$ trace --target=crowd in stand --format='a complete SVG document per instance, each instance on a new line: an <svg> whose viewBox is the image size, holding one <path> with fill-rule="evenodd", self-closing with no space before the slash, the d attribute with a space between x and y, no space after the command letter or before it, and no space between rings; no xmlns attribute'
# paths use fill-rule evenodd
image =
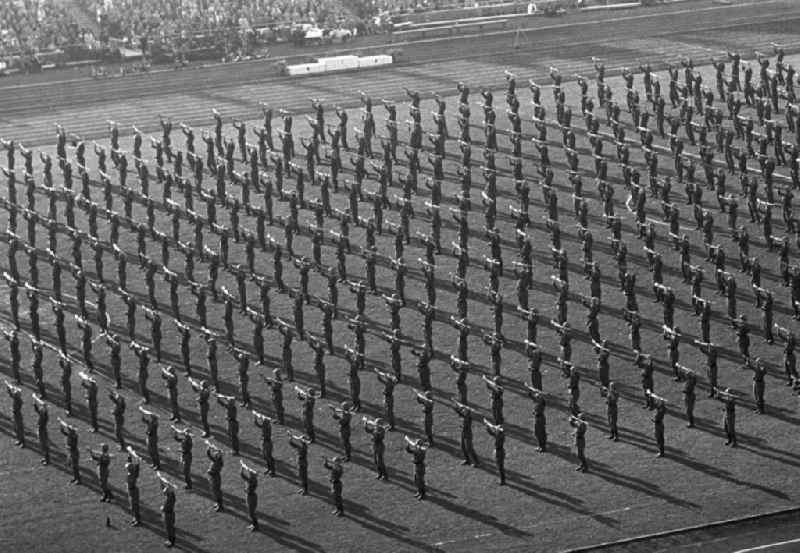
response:
<svg viewBox="0 0 800 553"><path fill-rule="evenodd" d="M248 32L257 26L274 27L308 23L332 29L345 21L347 14L337 0L190 0L181 2L153 0L82 0L83 6L97 21L100 26L109 37L124 39L135 45L141 36L160 37L181 37L185 39L191 34L217 34L222 31Z"/></svg>
<svg viewBox="0 0 800 553"><path fill-rule="evenodd" d="M123 40L132 47L141 47L141 37L147 37L152 41L166 43L173 47L191 47L198 41L207 43L207 37L227 36L228 40L238 38L245 42L245 35L250 35L250 40L256 37L270 41L278 37L289 39L295 38L288 31L303 24L314 25L327 32L343 28L353 30L360 34L380 31L393 15L438 9L495 4L500 0L397 0L187 0L183 2L151 0L81 0L83 7L98 23L104 36Z"/></svg>
<svg viewBox="0 0 800 553"><path fill-rule="evenodd" d="M44 52L64 51L63 59L104 59L108 57L97 53L121 46L154 54L156 61L167 61L160 54L169 59L187 59L186 52L193 52L198 59L220 58L227 59L256 54L259 45L264 46L276 41L290 41L303 45L308 25L321 29L326 39L381 32L391 26L392 18L404 14L431 10L497 4L500 0L183 0L79 0L78 4L97 25L94 33L81 25L71 11L55 0L8 0L0 3L0 71L15 66L27 71L40 62L35 57Z"/></svg>
<svg viewBox="0 0 800 553"><path fill-rule="evenodd" d="M0 3L0 70L16 66L26 70L37 54L66 50L70 59L76 58L74 49L97 49L123 45L137 50L152 44L171 52L212 47L227 53L234 50L245 51L257 41L269 42L281 37L287 40L292 39L292 30L303 24L313 25L328 31L341 28L356 29L359 25L357 19L337 0L173 0L80 0L79 5L97 25L96 34L83 27L69 9L55 0L12 0Z"/></svg>
<svg viewBox="0 0 800 553"><path fill-rule="evenodd" d="M13 0L0 3L0 58L7 58L14 55L59 49L67 46L82 43L92 38L76 22L64 7L54 0Z"/></svg>

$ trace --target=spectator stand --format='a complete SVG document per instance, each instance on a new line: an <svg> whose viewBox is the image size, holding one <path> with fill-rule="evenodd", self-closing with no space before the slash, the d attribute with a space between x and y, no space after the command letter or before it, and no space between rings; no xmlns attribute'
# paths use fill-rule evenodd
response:
<svg viewBox="0 0 800 553"><path fill-rule="evenodd" d="M0 75L79 65L92 65L94 77L109 76L105 66L120 64L119 73L146 71L153 64L171 64L181 67L189 63L206 61L229 62L261 58L268 54L271 46L283 44L299 47L344 44L365 35L388 33L385 43L464 34L519 29L525 17L563 13L565 9L599 9L645 5L677 0L658 0L635 2L628 0L554 0L520 1L477 0L463 2L448 0L253 0L69 0L7 0L0 3Z"/></svg>
<svg viewBox="0 0 800 553"><path fill-rule="evenodd" d="M216 59L230 61L261 55L270 44L292 42L299 46L323 42L343 42L358 34L357 20L336 0L316 0L302 3L291 0L214 0L206 2L187 0L182 2L151 0L78 0L87 12L94 15L105 36L123 41L126 48L138 49L155 63Z"/></svg>
<svg viewBox="0 0 800 553"><path fill-rule="evenodd" d="M28 0L8 0L0 4L0 76L21 72L31 73L54 67L88 63L109 54L91 31L80 24L63 4L54 0L40 0L35 2Z"/></svg>

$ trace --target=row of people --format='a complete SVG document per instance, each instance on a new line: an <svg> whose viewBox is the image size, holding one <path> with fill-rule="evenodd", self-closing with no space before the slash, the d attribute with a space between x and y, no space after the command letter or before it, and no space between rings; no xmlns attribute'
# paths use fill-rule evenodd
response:
<svg viewBox="0 0 800 553"><path fill-rule="evenodd" d="M16 244L9 256L9 280L28 291L28 320L35 340L41 340L38 325L33 323L38 320L36 302L41 294L49 299L50 293L40 290L36 275L39 271L36 268L42 252L36 249L37 229L45 227L54 247L65 234L72 240L72 261L59 258L57 255L51 254L56 261L52 266L54 271L63 264L77 267L79 275L83 267L82 249L84 241L90 241L87 236L99 241L98 229L91 224L93 208L96 216L100 211L92 199L93 189L102 188L111 205L107 205L109 221L113 221L115 202L123 200L127 227L132 235L135 232L138 252L131 256L120 247L112 229L108 240L103 239L99 249L102 252L114 250L114 245L122 254L117 254L117 259L139 259L145 275L145 285L161 270L165 276L173 273L169 268L169 254L176 249L185 255L184 277L179 284L185 286L195 282L192 257L187 252L197 252L204 238L204 229L214 227L220 214L215 213L220 204L232 225L231 232L241 232L241 225L234 221L233 214L242 207L236 207L237 202L230 199L229 181L235 183L242 193L242 202L245 206L251 205L251 202L243 200L249 186L254 186L257 179L263 193L268 183L273 183L278 193L264 193L264 204L272 202L274 196L288 198L290 216L281 218L269 216L269 225L282 220L283 228L289 230L280 249L293 255L296 246L292 245L293 234L299 229L299 211L314 209L319 218L317 228L322 228L325 221L333 216L332 206L327 210L323 199L318 204L303 197L302 168L294 162L291 124L286 125L289 116L284 117L284 129L280 134L280 151L272 147L271 129L266 126L258 130L259 145L248 146L246 139L240 148L242 163L256 163L250 177L237 176L237 163L230 152L235 151L236 142L233 141L233 150L222 136L221 117L217 114L217 126L213 135L209 134L206 141L208 149L206 167L213 168L213 172L204 169L201 163L202 159L194 153L188 141L191 130L183 129L187 132L186 158L190 160L192 175L187 180L180 176L184 163L178 163L176 159L184 159L184 152L172 146L168 130L170 123L165 121L161 140L155 139L156 159L155 166L156 179L164 194L162 205L169 205L170 199L177 205L166 192L167 184L171 179L182 183L178 187L185 194L183 206L172 207L171 213L176 213L178 222L189 221L194 227L195 244L180 246L180 241L160 237L163 233L156 227L155 200L150 196L149 187L151 185L146 163L141 160L141 135L139 135L139 152L134 137L134 157L137 170L134 173L138 178L139 191L134 191L125 181L128 176L125 153L114 142L113 136L111 157L120 174L120 186L115 189L106 173L106 168L101 168L103 176L101 182L91 182L85 163L85 154L76 149L77 167L81 178L80 195L72 191L71 174L62 141L63 131L59 131L59 168L64 178L65 190L59 190L57 194L37 190L33 170L28 165L31 157L25 152L25 177L26 192L31 190L35 200L28 199L28 208L22 208L16 199L16 181L14 181L14 158L17 148L13 145L6 145L10 155L7 171L9 175L9 193L5 204L10 220L15 222L7 238L11 244ZM490 253L484 259L485 270L489 273L490 302L494 310L495 331L486 334L486 342L497 357L494 366L498 376L503 363L499 361L501 355L507 350L504 341L502 310L505 303L499 298L499 281L504 274L500 232L494 224L500 219L505 227L513 220L515 225L515 236L522 240L505 240L517 246L519 261L514 275L517 280L518 301L516 306L529 324L525 352L530 364L532 395L541 397L541 382L537 385L538 364L541 361L542 347L538 344L536 330L539 316L536 308L528 304L528 290L533 286L531 243L540 232L550 234L554 265L558 274L551 281L558 293L557 316L546 325L558 333L560 350L558 359L565 378L569 383L570 407L573 418L570 420L575 427L576 445L581 462L578 468L587 469L583 447L585 443L586 423L578 402L580 396L580 370L571 362L571 340L576 335L570 330L567 306L576 299L569 294L569 273L571 272L565 252L560 243L558 189L561 183L556 183L553 169L558 163L550 160L546 147L553 146L555 151L559 141L547 141L546 133L554 124L545 120L542 102L535 98L539 88L536 83L530 83L534 95L535 124L540 133L536 143L538 155L536 158L544 197L543 205L547 214L545 226L534 222L529 214L529 190L524 181L525 174L523 163L512 164L512 171L499 170L495 164L495 152L497 150L497 130L490 92L485 90L483 107L485 121L483 127L487 149L484 151L484 179L487 180L482 194L483 216L486 236L489 239ZM398 209L407 222L410 218L407 206L420 201L419 188L415 186L420 170L412 164L399 164L392 154L392 145L406 147L412 157L423 151L421 141L422 127L419 95L410 90L411 105L409 109L411 133L408 143L400 143L391 130L397 126L387 124L389 136L384 142L382 161L375 163L374 177L364 170L367 162L372 161L371 143L375 136L374 115L371 113L371 100L364 98L363 127L357 135L356 155L352 159L354 181L348 184L352 218L369 229L371 224L374 233L381 229L379 210L384 209L388 202L388 179L394 172L388 168L389 163L409 171L403 181L403 197L398 201ZM600 166L595 168L599 194L602 200L603 219L612 229L611 249L619 270L620 287L626 295L627 315L631 324L631 350L636 354L637 366L642 366L642 387L647 401L657 409L653 421L656 441L663 448L663 404L667 403L654 393L652 357L641 353L641 344L638 343L638 325L641 321L638 316L637 288L635 284L635 268L628 265L624 255L626 238L623 235L628 229L622 229L619 216L614 213L615 202L612 191L612 180L603 172L610 158L602 155L602 148L595 144L613 142L618 146L639 148L646 154L653 155L654 146L646 122L638 121L637 127L644 128L640 146L633 140L626 140L621 134L628 126L619 117L620 109L610 115L607 123L614 130L614 137L600 134L593 121L588 124L588 139L595 142L592 145ZM693 391L693 388L685 388L692 381L690 374L695 372L682 367L678 354L681 333L674 323L675 294L659 279L663 277L663 270L657 269L661 254L666 255L671 241L678 247L687 240L678 235L681 232L679 217L678 228L670 228L671 235L667 241L657 239L652 226L647 225L647 211L646 193L657 191L661 194L661 202L672 204L669 191L664 191L666 181L652 162L648 164L651 188L639 183L638 173L634 177L635 161L628 159L620 161L624 170L629 169L630 180L623 178L623 186L630 191L629 205L636 206L637 221L643 226L636 226L640 234L638 237L644 240L652 256L653 290L663 292L663 297L655 296L659 301L664 301L664 337L668 342L669 366L674 369L678 380L684 380L684 392ZM466 404L467 395L466 376L470 368L466 337L470 335L470 325L467 317L468 308L477 303L474 299L469 303L469 284L467 284L467 268L471 261L469 253L472 250L476 235L475 229L470 229L469 223L471 205L469 201L469 189L472 187L460 183L462 192L455 200L461 209L456 210L457 236L450 254L459 261L459 267L453 275L452 284L464 296L457 302L457 314L450 318L450 324L460 332L455 352L451 358L451 366L459 374L456 386L459 395L452 406L465 423L462 427L462 445L466 462L474 463L474 451L471 444L471 419L474 417L475 409ZM607 390L607 398L615 398L613 379L610 377L607 354L609 353L608 343L603 341L597 317L602 308L601 297L603 287L598 271L600 265L593 258L589 237L598 218L589 219L587 191L577 188L577 178L569 181L577 200L576 219L580 226L580 240L583 242L584 265L590 269L586 274L594 287L589 297L581 298L588 310L587 326L598 355L597 378ZM437 184L447 180L442 160L447 155L447 127L442 99L438 106L441 111L434 114L436 135L430 137L432 143L432 185L430 199L431 236L435 234L436 225L442 226L441 219L436 219L442 201L441 190L437 191ZM306 289L307 284L303 284L303 271L323 268L322 258L314 252L308 257L298 256L293 259L297 262L297 272L301 285L296 296L302 299L296 303L293 326L285 323L275 316L274 322L284 332L293 327L301 338L307 333L303 332L303 305L312 297ZM491 390L493 421L487 419L487 428L494 428L495 458L502 479L504 477L501 466L504 458L504 446L502 445L502 384L487 377L486 384ZM324 115L318 108L315 116L310 121L315 136L310 140L300 141L307 148L305 175L320 183L320 191L327 175L318 175L317 167L320 144L314 145L314 139L326 140ZM367 321L355 317L348 321L354 336L353 345L348 349L352 361L351 377L364 371L365 339L371 326ZM461 86L461 94L467 101L460 102L459 132L460 168L463 174L470 169L471 142L469 115L468 90L466 94ZM761 373L761 400L759 406L763 410L763 364L751 358L746 331L750 327L741 318L735 304L729 308L730 321L740 333L740 352L744 363L754 367L754 380ZM695 307L699 306L702 340L697 345L708 350L709 368L716 353L710 334L711 317L706 315L708 302L703 298L702 289L691 289ZM567 109L559 85L554 87L557 102L557 117L560 130L567 134L563 138L567 155L570 151L578 151L574 143L575 130L564 117ZM375 179L378 189L374 196L372 221L364 220L358 216L359 193L367 179ZM402 280L397 281L397 296L387 296L385 299L390 313L392 333L402 330L400 311L409 303L404 296ZM216 193L206 203L206 216L198 216L191 205L195 193L200 188L203 177L216 179ZM384 402L388 425L391 426L392 389L401 379L396 377L402 376L397 365L394 377L391 373L379 374L386 393ZM431 256L421 265L431 273L446 255L434 239L419 240L418 246L424 245ZM510 75L506 99L509 106L509 118L513 125L522 124L519 114L519 99L516 96L513 75ZM516 198L519 207L513 212L516 216L514 219L504 219L496 213L497 199L505 195ZM705 223L709 228L702 228L707 245L707 257L716 264L719 263L720 251L714 243L714 224ZM355 282L346 284L353 289L357 299L356 315L363 315L365 301L364 291L370 288L369 272L366 275L366 283ZM771 319L772 299L765 293L762 298L765 311L764 336L768 341L772 341L773 324ZM507 135L512 150L519 148L519 154L512 154L527 163L531 156L521 150L522 131L514 128ZM53 216L34 216L37 196L40 192L48 195ZM287 287L283 286L282 263L273 264L273 273L267 276L279 293L289 293ZM709 389L716 394L718 391L727 411L729 407L735 405L734 396L726 390L719 390L717 383L712 381L709 372ZM205 290L214 294L220 293L227 310L233 311L233 296L218 287L213 279ZM435 278L425 273L427 303L431 307L436 305L435 294L438 286ZM133 223L132 203L148 207L153 213L148 213L146 224ZM79 316L85 318L88 311L85 305L85 281L83 302L80 299L78 280L76 276L76 300L69 302L69 309L77 308ZM16 265L16 251L25 250L29 253L29 273L23 277ZM124 298L124 292L128 289L124 271L118 271L117 282L110 283L109 290ZM75 203L89 215L89 231L77 231ZM332 132L330 149L332 159L337 159L333 153L337 148L343 149L347 147L342 143L346 138L347 124L338 136ZM428 357L434 349L432 332L428 323L425 329L424 346L416 350ZM166 247L162 248L162 264L155 263L147 254L147 246L152 241ZM28 222L28 239L26 241L16 234L16 215L20 212ZM395 240L395 248L402 248L412 240L411 226L407 229L401 225L401 231L396 233L400 240ZM696 281L697 275L702 273L690 264L688 257L682 257L681 267ZM694 187L701 189L705 186L693 176L687 179L693 186L692 203L702 205L702 198L697 198ZM257 274L251 267L255 263L245 262L245 266L234 269L238 273L241 272L245 283L248 277ZM706 186L718 192L724 185L715 171ZM150 294L148 310L153 314L161 309L156 293ZM508 189L499 188L497 178L506 179L510 175L518 185ZM729 442L735 443L734 420L731 416L726 417L726 428L729 428ZM692 86L683 87L681 94L689 103L694 100L688 91L694 89L696 76L692 73ZM252 244L267 243L265 233L258 229L253 235ZM793 355L794 348L791 332L786 332L787 356ZM261 306L253 323L255 326L262 316L267 321L270 310ZM84 351L89 351L89 355L84 354L84 363L92 358L90 344L92 342L83 338ZM285 188L289 183L282 180L295 179L295 194L286 193ZM376 251L377 244L369 244L368 232L362 251ZM52 173L48 176L45 170L44 188L53 188ZM340 283L334 278L329 294L339 297L337 291ZM680 122L686 129L687 135L691 125L686 125L689 105ZM379 477L385 477L385 469L376 460L376 467ZM769 96L770 87L759 86L759 95ZM59 207L63 206L66 224L59 223ZM98 317L96 321L83 326L101 325L108 317ZM747 160L757 156L747 153L743 173L753 171L747 166ZM761 170L762 177L767 178L768 155ZM246 390L239 382L242 402L247 402ZM576 155L570 170L576 172L580 168ZM196 328L187 330L190 337L194 333L196 337L201 329ZM180 309L173 309L177 321L181 322ZM707 221L706 208L701 209L702 222ZM687 398L687 420L691 423L691 412ZM349 411L350 407L357 407L354 402L340 407ZM670 207L670 225L675 217L672 213L678 209ZM257 354L259 349L255 339L251 350ZM703 166L713 165L713 160L703 159ZM312 435L305 429L309 441L313 440L313 424L311 427ZM604 102L611 103L604 86ZM215 256L201 259L210 265ZM732 275L724 277L725 286L732 287L728 284ZM662 96L650 91L655 102ZM331 185L336 193L336 183L330 174ZM172 372L168 371L164 381L170 382ZM383 421L374 421L373 426L383 427ZM272 174L263 179L262 171L270 171ZM766 247L773 247L773 240L766 240ZM332 282L327 278L327 271L319 271L321 276L326 275L326 282ZM395 335L392 344L403 342ZM780 182L793 182L791 175ZM171 168L163 160L164 155L172 164ZM437 311L426 308L435 315L430 319L432 324ZM583 99L584 108L590 108L586 98ZM279 251L277 245L271 243L272 251ZM16 324L20 317L11 312ZM53 346L62 351L66 348L63 345ZM234 331L225 329L231 339ZM57 298L56 286L53 286L53 296ZM99 159L103 154L101 148L97 150ZM350 170L342 168L344 174L350 175ZM732 231L739 228L734 224L729 226ZM554 81L557 83L558 72L554 72ZM266 224L267 217L263 214L262 224ZM789 203L789 220L791 221L791 203ZM396 253L393 258L396 260L403 256ZM769 196L761 201L770 204ZM608 401L610 414L613 401ZM345 257L352 254L346 252L339 255ZM429 443L433 442L433 435L428 436ZM545 137L539 127L544 125ZM335 244L321 242L325 247ZM95 272L102 278L103 270ZM546 444L540 440L540 446L544 449ZM132 338L136 336L135 330L130 332ZM241 361L246 376L246 364ZM428 390L423 386L423 398ZM534 427L544 431L544 425ZM772 235L764 231L766 239ZM721 269L724 274L727 271L723 265ZM767 74L771 83L773 75ZM631 107L635 107L636 102L632 100ZM391 105L386 106L391 115ZM718 135L720 130L712 125ZM143 345L141 351L150 349ZM590 115L593 109L585 109ZM652 241L648 244L648 232ZM181 328L181 336L187 333ZM788 375L793 380L797 375ZM244 308L246 300L240 302ZM260 335L263 329L253 335ZM517 178L517 170L522 178ZM758 211L753 216L761 216ZM687 293L690 285L686 283ZM254 175L259 175L258 179L253 178ZM328 348L330 354L334 348ZM239 130L244 124L239 123ZM760 292L755 297L763 296ZM56 247L50 249L55 253ZM343 233L340 233L340 244ZM24 284L30 281L29 287ZM199 220L200 231L197 230ZM284 361L284 369L288 369ZM634 327L637 337L634 337ZM354 395L351 400L358 398ZM693 377L696 383L696 374Z"/></svg>

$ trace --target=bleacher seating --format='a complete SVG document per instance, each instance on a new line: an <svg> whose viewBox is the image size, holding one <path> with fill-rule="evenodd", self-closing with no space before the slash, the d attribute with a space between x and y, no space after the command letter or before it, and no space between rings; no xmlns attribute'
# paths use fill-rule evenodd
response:
<svg viewBox="0 0 800 553"><path fill-rule="evenodd" d="M93 34L78 23L63 3L56 0L7 0L0 3L0 71L4 73L10 70L36 70L56 60L65 59L74 56L79 58L88 50L98 46L98 42Z"/></svg>
<svg viewBox="0 0 800 553"><path fill-rule="evenodd" d="M308 24L327 30L354 26L353 19L337 0L313 0L309 1L287 0L186 0L181 2L158 0L80 0L85 10L90 13L107 36L124 41L128 45L140 48L148 43L168 43L171 47L190 49L222 43L230 49L232 41L239 47L244 47L247 40L269 38L289 38L289 34L283 31L302 24ZM269 33L259 32L263 29L270 29Z"/></svg>

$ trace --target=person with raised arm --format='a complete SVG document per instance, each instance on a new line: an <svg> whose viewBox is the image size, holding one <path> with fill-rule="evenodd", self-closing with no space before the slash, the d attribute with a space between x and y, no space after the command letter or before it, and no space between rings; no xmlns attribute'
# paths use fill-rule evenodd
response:
<svg viewBox="0 0 800 553"><path fill-rule="evenodd" d="M474 410L464 403L451 399L453 409L462 421L460 443L462 452L464 459L461 464L464 465L472 465L477 468L480 464L476 453L473 446L472 422L474 414Z"/></svg>
<svg viewBox="0 0 800 553"><path fill-rule="evenodd" d="M192 388L192 390L198 394L195 401L198 404L201 423L203 431L201 437L206 438L210 435L210 428L208 420L209 404L210 396L213 390L207 381L189 377L188 380Z"/></svg>
<svg viewBox="0 0 800 553"><path fill-rule="evenodd" d="M158 446L158 434L159 416L155 413L146 409L141 403L138 408L142 415L142 420L146 427L145 431L146 435L146 443L151 462L151 467L156 470L160 470L160 458Z"/></svg>
<svg viewBox="0 0 800 553"><path fill-rule="evenodd" d="M224 395L219 392L215 392L218 403L225 408L226 414L227 430L233 456L238 456L240 447L239 436L238 410L235 397L231 395Z"/></svg>
<svg viewBox="0 0 800 553"><path fill-rule="evenodd" d="M272 418L253 409L252 411L254 419L253 420L255 426L260 429L261 439L261 455L267 467L265 473L272 477L276 475L275 460L273 456L272 426L276 421Z"/></svg>
<svg viewBox="0 0 800 553"><path fill-rule="evenodd" d="M494 455L499 477L499 483L502 487L506 484L505 465L505 449L504 445L505 439L505 434L503 424L493 424L487 419L483 417L483 423L487 431L494 439Z"/></svg>
<svg viewBox="0 0 800 553"><path fill-rule="evenodd" d="M72 473L72 478L71 483L77 485L81 484L80 468L79 461L78 436L77 428L69 424L59 417L60 430L61 434L65 436L65 448L67 451L67 463Z"/></svg>
<svg viewBox="0 0 800 553"><path fill-rule="evenodd" d="M362 417L365 431L372 436L372 445L373 459L377 472L376 479L388 480L388 472L384 461L385 445L384 441L387 428L382 418L369 419L368 417Z"/></svg>
<svg viewBox="0 0 800 553"><path fill-rule="evenodd" d="M175 520L176 486L157 470L156 475L160 483L160 489L163 496L163 500L160 509L162 513L162 518L167 539L165 542L166 547L170 548L174 546L176 538L175 527Z"/></svg>
<svg viewBox="0 0 800 553"><path fill-rule="evenodd" d="M308 447L311 442L308 437L300 434L295 434L288 430L286 431L289 438L289 446L296 450L297 454L298 475L301 487L297 492L302 495L308 495Z"/></svg>
<svg viewBox="0 0 800 553"><path fill-rule="evenodd" d="M209 480L210 491L215 503L213 510L218 512L223 510L223 499L221 473L224 463L224 455L223 451L209 440L205 440L206 446L206 456L209 460L209 465L207 469Z"/></svg>
<svg viewBox="0 0 800 553"><path fill-rule="evenodd" d="M12 416L14 428L15 441L15 445L21 448L25 448L25 435L22 408L23 403L22 398L22 387L12 384L7 380L5 382L6 390L12 402Z"/></svg>
<svg viewBox="0 0 800 553"><path fill-rule="evenodd" d="M98 385L96 380L88 374L80 370L79 375L81 379L81 385L84 389L90 418L90 423L91 427L90 432L95 433L99 431L98 420Z"/></svg>
<svg viewBox="0 0 800 553"><path fill-rule="evenodd" d="M343 472L342 460L339 456L330 458L328 457L323 457L323 465L329 472L329 478L331 485L331 499L335 507L332 514L338 517L343 515L344 511L342 495L342 482L341 480Z"/></svg>
<svg viewBox="0 0 800 553"><path fill-rule="evenodd" d="M426 453L428 448L422 439L413 440L407 436L404 436L405 446L405 451L412 455L414 467L414 482L417 490L414 496L420 501L425 499L427 489L425 480L426 468Z"/></svg>
<svg viewBox="0 0 800 553"><path fill-rule="evenodd" d="M34 401L34 409L37 414L37 434L42 454L41 464L45 465L50 465L50 444L48 428L49 415L47 405L47 403L38 395L33 392L32 397Z"/></svg>
<svg viewBox="0 0 800 553"><path fill-rule="evenodd" d="M351 443L351 424L352 416L357 412L352 407L350 402L344 401L339 405L328 405L332 412L332 416L338 423L340 437L344 454L344 460L349 462L351 459L352 448Z"/></svg>
<svg viewBox="0 0 800 553"><path fill-rule="evenodd" d="M97 469L97 474L102 494L100 502L110 502L113 498L108 482L109 474L109 467L112 456L108 451L108 445L102 442L100 450L87 449L91 458L95 462Z"/></svg>
<svg viewBox="0 0 800 553"><path fill-rule="evenodd" d="M192 479L191 470L193 455L193 434L188 427L182 429L175 426L171 425L174 435L174 440L180 444L180 463L182 468L182 472L185 484L183 489L192 489Z"/></svg>
<svg viewBox="0 0 800 553"><path fill-rule="evenodd" d="M129 446L127 448L128 453L125 465L126 485L130 509L132 519L128 522L132 526L139 526L141 522L140 505L140 493L138 485L138 478L140 474L140 458L133 448Z"/></svg>
<svg viewBox="0 0 800 553"><path fill-rule="evenodd" d="M171 365L161 368L161 376L164 381L165 387L167 388L171 414L169 420L178 423L182 422L181 421L180 411L178 403L178 378L173 367Z"/></svg>
<svg viewBox="0 0 800 553"><path fill-rule="evenodd" d="M585 451L586 439L585 437L588 426L584 419L584 413L579 413L576 415L570 415L569 421L570 425L574 428L573 435L575 438L575 443L579 464L575 470L582 472L588 472L588 463L585 456Z"/></svg>
<svg viewBox="0 0 800 553"><path fill-rule="evenodd" d="M246 502L250 523L248 527L253 533L259 529L257 513L258 498L257 494L258 480L258 472L253 468L249 466L242 460L240 460L240 476L245 483L245 492Z"/></svg>

